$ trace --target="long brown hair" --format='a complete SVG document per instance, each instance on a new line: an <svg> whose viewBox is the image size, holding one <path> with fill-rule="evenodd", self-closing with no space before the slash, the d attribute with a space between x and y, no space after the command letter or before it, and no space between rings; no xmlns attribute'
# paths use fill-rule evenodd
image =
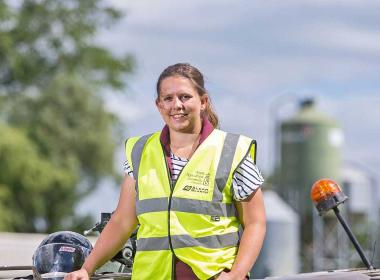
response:
<svg viewBox="0 0 380 280"><path fill-rule="evenodd" d="M218 117L213 108L210 97L207 92L204 86L204 79L202 73L195 67L187 63L178 63L167 67L160 75L158 79L156 87L157 93L157 97L159 99L161 82L166 78L176 76L184 77L190 80L194 86L200 97L206 94L208 95L208 101L205 109L202 116L206 116L213 126L214 128L218 128L219 122Z"/></svg>

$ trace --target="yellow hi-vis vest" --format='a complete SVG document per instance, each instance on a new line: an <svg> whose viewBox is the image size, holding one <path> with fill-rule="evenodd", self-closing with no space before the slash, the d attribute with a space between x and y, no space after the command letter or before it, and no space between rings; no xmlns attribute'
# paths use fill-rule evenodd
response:
<svg viewBox="0 0 380 280"><path fill-rule="evenodd" d="M126 141L126 156L132 168L136 182L136 213L140 225L137 236L137 248L132 273L132 279L140 280L147 279L174 279L174 256L190 266L198 278L207 279L221 272L226 268L230 270L236 257L239 241L239 223L236 209L233 202L232 178L235 170L248 154L255 160L256 142L248 137L228 133L215 129L212 133L201 143L179 175L177 180L174 184L170 177L163 148L160 139L160 132L144 136L131 138Z"/></svg>

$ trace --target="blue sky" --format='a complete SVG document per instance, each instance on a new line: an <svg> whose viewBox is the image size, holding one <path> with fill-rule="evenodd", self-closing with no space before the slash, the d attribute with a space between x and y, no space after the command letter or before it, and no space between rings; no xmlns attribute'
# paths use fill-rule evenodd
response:
<svg viewBox="0 0 380 280"><path fill-rule="evenodd" d="M283 96L292 95L316 98L319 110L327 113L338 121L343 129L344 137L343 158L347 161L356 161L374 171L380 180L380 155L378 151L380 135L380 29L380 1L298 1L202 0L119 1L111 0L114 5L126 13L125 18L117 25L99 34L98 41L109 48L116 54L132 53L137 61L136 73L128 78L129 84L125 95L110 95L106 102L110 109L116 111L127 122L125 136L145 134L161 128L163 124L154 106L155 84L158 76L165 67L176 62L189 62L199 68L205 76L206 84L224 130L245 134L256 139L259 143L258 164L265 174L271 170L271 159L273 147L273 117L269 109ZM295 102L287 104L278 114L285 115L295 107Z"/></svg>

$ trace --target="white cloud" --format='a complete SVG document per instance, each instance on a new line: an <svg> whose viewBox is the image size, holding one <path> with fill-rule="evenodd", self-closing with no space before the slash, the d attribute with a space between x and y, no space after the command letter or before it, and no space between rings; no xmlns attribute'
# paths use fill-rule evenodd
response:
<svg viewBox="0 0 380 280"><path fill-rule="evenodd" d="M325 1L277 0L256 1L238 0L184 0L180 1L168 0L153 1L149 0L129 1L107 0L128 14L120 24L99 34L98 41L112 49L116 54L133 53L138 61L136 75L130 78L128 96L117 95L107 99L107 107L119 113L126 122L126 136L142 135L160 129L163 123L154 105L156 79L165 66L176 62L188 61L200 68L203 72L223 128L228 131L245 134L258 140L258 163L267 175L273 155L273 125L274 119L273 108L275 103L283 102L277 113L280 118L296 112L296 100L283 95L312 96L317 98L317 108L336 119L343 128L345 136L344 158L366 166L380 176L380 156L377 151L380 138L380 83L378 77L380 70L380 28L379 19L380 1L334 0ZM103 188L101 193L108 193L110 203L102 207L107 211L112 210L118 192ZM97 213L99 204L90 199L87 203L88 209Z"/></svg>
<svg viewBox="0 0 380 280"><path fill-rule="evenodd" d="M345 156L366 162L380 170L380 156L376 154L380 123L380 112L377 108L380 101L380 84L378 77L380 70L380 29L378 13L380 6L380 1L320 1L213 1L147 1L114 1L114 4L127 12L127 17L118 26L107 32L103 32L99 41L109 46L117 53L133 52L138 60L137 74L130 82L135 95L134 99L113 101L113 106L130 120L128 131L132 134L142 134L161 128L162 122L154 106L155 84L158 75L167 65L180 61L191 62L202 70L223 125L226 129L247 134L261 141L259 152L264 162L272 146L271 119L269 108L276 98L284 92L294 92L301 95L314 95L321 99L319 110L329 112L342 123L346 136Z"/></svg>

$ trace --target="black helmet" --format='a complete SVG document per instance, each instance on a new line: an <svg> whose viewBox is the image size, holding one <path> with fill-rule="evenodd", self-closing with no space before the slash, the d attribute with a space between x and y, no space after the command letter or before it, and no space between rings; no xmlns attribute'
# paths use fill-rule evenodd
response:
<svg viewBox="0 0 380 280"><path fill-rule="evenodd" d="M90 241L80 234L69 231L59 231L49 235L41 242L33 256L33 264L40 274L48 273L65 272L65 273L74 271L80 269L85 259L90 253L92 249L92 245Z"/></svg>

